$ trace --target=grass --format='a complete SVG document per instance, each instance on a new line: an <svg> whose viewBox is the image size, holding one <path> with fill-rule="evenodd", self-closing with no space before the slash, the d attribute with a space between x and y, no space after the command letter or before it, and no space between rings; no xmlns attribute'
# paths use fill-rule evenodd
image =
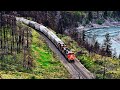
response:
<svg viewBox="0 0 120 90"><path fill-rule="evenodd" d="M69 74L62 64L58 61L58 57L50 50L45 41L44 38L43 38L35 31L33 31L33 35L36 37L33 37L33 41L31 46L32 48L32 53L34 54L32 54L34 58L35 61L36 59L36 67L34 71L34 73L38 74L39 72L39 75L43 76L43 78L70 78L70 75ZM39 37L41 41L40 42L36 42Z"/></svg>
<svg viewBox="0 0 120 90"><path fill-rule="evenodd" d="M32 41L30 46L31 52L31 56L33 60L33 64L34 66L33 68L29 70L22 67L23 58L23 54L21 53L17 54L16 56L6 56L5 57L3 61L1 59L0 62L0 78L5 79L66 79L71 78L71 76L63 65L61 64L57 55L49 49L49 48L43 37L34 30L30 28L28 28L32 30ZM24 27L28 27L26 25L22 24L20 24ZM15 62L14 57L16 58L16 60Z"/></svg>

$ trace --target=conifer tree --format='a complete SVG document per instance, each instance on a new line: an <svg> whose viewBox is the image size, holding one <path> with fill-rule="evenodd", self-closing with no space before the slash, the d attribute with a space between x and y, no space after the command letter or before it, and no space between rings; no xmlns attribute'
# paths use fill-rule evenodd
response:
<svg viewBox="0 0 120 90"><path fill-rule="evenodd" d="M116 58L116 54L117 54L115 47L114 50L112 57L113 55L113 58Z"/></svg>
<svg viewBox="0 0 120 90"><path fill-rule="evenodd" d="M112 42L111 44L111 39L108 32L107 34L106 32L104 43L103 45L105 50L105 56L111 57L110 56L112 55L111 46Z"/></svg>
<svg viewBox="0 0 120 90"><path fill-rule="evenodd" d="M94 45L94 51L95 53L99 53L100 45L97 40Z"/></svg>
<svg viewBox="0 0 120 90"><path fill-rule="evenodd" d="M92 14L92 12L90 10L88 13L88 17L89 21L91 21L93 17Z"/></svg>

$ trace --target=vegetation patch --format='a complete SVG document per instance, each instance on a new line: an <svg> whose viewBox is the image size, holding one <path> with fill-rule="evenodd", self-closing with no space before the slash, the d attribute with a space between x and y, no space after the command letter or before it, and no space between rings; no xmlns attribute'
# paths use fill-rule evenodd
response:
<svg viewBox="0 0 120 90"><path fill-rule="evenodd" d="M71 49L73 50L76 55L76 56L85 67L89 70L95 75L97 79L118 79L120 76L119 69L120 71L120 60L115 58L104 56L102 56L93 52L94 53L89 53L89 51L84 48L79 46L76 41L74 41L71 37L59 34L57 35L60 39L61 38L62 41Z"/></svg>

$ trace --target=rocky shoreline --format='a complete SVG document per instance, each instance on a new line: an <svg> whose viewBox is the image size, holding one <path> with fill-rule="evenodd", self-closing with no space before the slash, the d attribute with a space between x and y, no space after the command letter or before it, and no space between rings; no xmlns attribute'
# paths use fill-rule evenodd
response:
<svg viewBox="0 0 120 90"><path fill-rule="evenodd" d="M107 20L102 24L101 25L93 23L88 24L85 26L80 25L77 29L80 30L87 30L96 29L103 28L116 27L120 27L120 22L116 22L116 21L111 22Z"/></svg>
<svg viewBox="0 0 120 90"><path fill-rule="evenodd" d="M107 20L102 24L101 25L94 23L90 23L85 26L81 25L81 24L76 28L77 27L65 29L64 32L66 35L70 35L74 32L80 33L80 32L84 30L84 31L88 31L91 30L104 28L115 27L120 27L120 22L113 21L111 22L108 20Z"/></svg>

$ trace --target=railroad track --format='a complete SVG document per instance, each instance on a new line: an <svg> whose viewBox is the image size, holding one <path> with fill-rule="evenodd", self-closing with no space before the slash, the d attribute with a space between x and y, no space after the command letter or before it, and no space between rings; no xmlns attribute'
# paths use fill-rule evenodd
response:
<svg viewBox="0 0 120 90"><path fill-rule="evenodd" d="M79 79L87 79L87 77L84 73L84 72L79 69L74 63L71 64L77 72L79 74L77 74Z"/></svg>
<svg viewBox="0 0 120 90"><path fill-rule="evenodd" d="M95 76L83 66L77 58L76 58L74 63L72 63L72 65L79 74L79 77L82 77L79 79L95 79Z"/></svg>
<svg viewBox="0 0 120 90"><path fill-rule="evenodd" d="M87 70L79 61L77 58L74 63L69 63L64 56L59 50L51 41L52 40L48 40L50 39L48 38L42 33L37 31L41 36L42 34L42 36L46 41L46 42L51 50L58 55L56 56L59 56L61 64L62 63L72 76L72 79L95 79L94 75Z"/></svg>
<svg viewBox="0 0 120 90"><path fill-rule="evenodd" d="M77 75L79 79L84 79L84 77L87 77L82 73L81 73L78 67L73 63L71 64L77 72L77 74L75 75Z"/></svg>

